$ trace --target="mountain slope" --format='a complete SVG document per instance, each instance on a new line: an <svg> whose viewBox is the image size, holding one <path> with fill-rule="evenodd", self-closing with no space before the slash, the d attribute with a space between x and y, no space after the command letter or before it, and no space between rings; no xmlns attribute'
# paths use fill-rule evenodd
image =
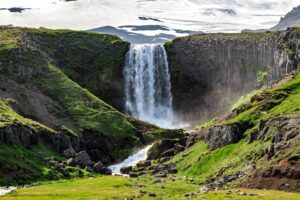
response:
<svg viewBox="0 0 300 200"><path fill-rule="evenodd" d="M293 10L288 13L282 18L281 19L279 23L275 26L270 29L272 30L277 30L277 31L281 30L285 30L289 27L300 26L300 6L293 8Z"/></svg>
<svg viewBox="0 0 300 200"><path fill-rule="evenodd" d="M128 45L115 36L63 30L58 31L52 30L19 28L11 27L0 27L0 97L4 99L10 99L10 105L18 114L39 122L49 129L59 134L60 141L54 142L55 137L44 138L43 134L37 136L37 139L43 141L43 146L49 144L50 148L61 155L69 149L73 149L77 152L86 151L93 162L101 161L105 164L115 162L129 155L133 149L149 142L156 138L165 137L181 137L183 132L165 130L126 116L96 96L105 96L109 99L113 97L105 91L119 84L118 80L122 80L122 64ZM6 127L10 125L4 125L4 135L14 134L28 141L27 135L23 136L15 129L12 134ZM3 109L0 114L6 115L9 110ZM3 139L4 144L11 144ZM22 143L19 145L28 146ZM92 90L93 94L87 89Z"/></svg>

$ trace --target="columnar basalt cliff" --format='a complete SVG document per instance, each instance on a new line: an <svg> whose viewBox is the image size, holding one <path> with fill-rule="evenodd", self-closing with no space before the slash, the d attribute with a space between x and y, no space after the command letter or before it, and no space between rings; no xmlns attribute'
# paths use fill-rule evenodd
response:
<svg viewBox="0 0 300 200"><path fill-rule="evenodd" d="M174 105L175 111L181 119L189 121L204 121L229 111L233 102L243 95L249 92L259 86L264 82L275 82L299 67L297 61L299 54L297 38L299 32L296 28L285 32L250 33L234 34L212 34L196 35L182 38L178 38L165 44L169 59L172 83L172 89L174 97Z"/></svg>

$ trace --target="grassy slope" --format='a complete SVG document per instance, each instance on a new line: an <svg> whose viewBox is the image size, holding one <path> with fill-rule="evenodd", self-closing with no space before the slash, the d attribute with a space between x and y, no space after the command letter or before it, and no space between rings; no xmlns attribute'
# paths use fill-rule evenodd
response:
<svg viewBox="0 0 300 200"><path fill-rule="evenodd" d="M147 178L131 179L120 177L107 176L91 179L85 179L55 182L31 188L20 189L0 198L4 200L35 200L42 199L46 200L49 199L54 200L58 199L69 200L102 199L100 200L121 199L137 197L140 191L145 191L148 193L136 199L144 200L149 199L175 199L173 200L186 199L184 195L188 193L195 192L198 198L197 199L201 198L213 200L222 200L227 197L230 199L251 200L255 199L266 200L279 200L283 199L292 200L300 199L300 194L272 191L247 190L243 189L240 190L249 194L254 194L257 196L239 196L237 192L234 190L232 195L227 195L225 191L220 191L203 194L197 193L199 187L191 184L186 180L166 181L166 182L158 184L153 184L153 178ZM155 198L147 196L149 193L157 195ZM144 185L147 184L147 187L138 187L138 185Z"/></svg>
<svg viewBox="0 0 300 200"><path fill-rule="evenodd" d="M29 33L30 37L34 43L38 45L40 49L53 59L56 65L61 68L64 73L71 79L97 96L109 103L114 98L122 98L122 90L121 81L123 77L122 70L124 59L129 47L129 43L122 40L118 37L104 34L98 34L86 32L78 32L66 30L37 30L31 29Z"/></svg>
<svg viewBox="0 0 300 200"><path fill-rule="evenodd" d="M43 146L38 144L33 146L29 148L25 148L20 145L7 145L0 142L0 185L7 185L22 184L29 183L38 179L40 180L52 178L53 179L62 177L61 174L56 172L54 173L50 167L46 164L45 160L60 160L61 158L54 152ZM29 128L34 131L42 130L46 130L55 134L55 131L48 128L40 124L29 119L23 117L14 112L11 108L10 109L5 101L0 100L0 129L10 125L16 125L25 126ZM43 155L43 158L37 156L38 154Z"/></svg>
<svg viewBox="0 0 300 200"><path fill-rule="evenodd" d="M260 159L259 154L271 144L271 137L263 141L256 141L252 143L247 142L249 139L247 134L252 130L257 128L258 122L262 120L265 121L272 118L287 116L300 116L300 75L299 72L293 80L279 87L267 90L263 93L258 94L257 99L263 99L259 101L248 102L242 105L241 106L243 112L234 118L220 122L214 122L208 126L218 125L222 125L234 123L242 123L251 124L251 127L245 132L246 138L239 142L240 143L230 145L211 151L208 150L207 146L204 142L200 142L183 152L175 156L170 162L179 161L176 168L179 170L179 174L189 176L195 177L196 180L202 182L206 180L206 178L211 178L233 174L236 172L251 173L251 171L247 171L247 167L253 162L255 163L257 168L263 168L267 166L272 162L275 162L283 158L289 157L300 153L299 148L290 149L286 152L282 152L282 154L273 161L269 161L264 157ZM285 94L283 99L277 97L281 94ZM274 107L267 106L271 102ZM246 105L247 110L243 106Z"/></svg>

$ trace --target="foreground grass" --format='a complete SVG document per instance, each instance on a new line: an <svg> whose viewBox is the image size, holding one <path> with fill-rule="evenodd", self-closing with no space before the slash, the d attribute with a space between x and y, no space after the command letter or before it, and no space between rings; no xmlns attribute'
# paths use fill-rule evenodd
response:
<svg viewBox="0 0 300 200"><path fill-rule="evenodd" d="M271 200L288 199L295 200L300 198L300 194L275 191L268 191L264 190L260 191L256 190L248 190L244 189L234 190L233 189L229 195L229 190L225 191L219 191L202 194L199 192L200 186L191 184L185 178L175 178L167 179L162 183L158 183L154 184L154 177L144 177L137 179L131 179L122 177L110 176L103 177L75 180L61 181L49 183L35 187L19 189L10 193L5 196L0 198L2 200L41 200L39 199L47 200L49 199L54 200L58 199L63 200L82 200L87 199L91 200L120 199L132 198L144 200L145 199L186 199L184 195L194 192L197 196L193 199L207 199L211 200L236 199L246 200L250 199ZM248 196L240 196L240 192L245 192ZM143 195L139 195L141 191L145 191ZM150 197L149 194L154 194L154 197Z"/></svg>

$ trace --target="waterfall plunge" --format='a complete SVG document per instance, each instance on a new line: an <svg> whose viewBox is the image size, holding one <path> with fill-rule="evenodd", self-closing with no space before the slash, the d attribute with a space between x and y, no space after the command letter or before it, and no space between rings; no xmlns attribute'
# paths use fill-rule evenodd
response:
<svg viewBox="0 0 300 200"><path fill-rule="evenodd" d="M131 46L126 58L126 64L124 70L125 84L126 110L127 114L130 114L138 119L152 123L165 128L173 128L173 122L172 95L171 90L170 75L168 66L167 55L163 45L161 44L135 44Z"/></svg>

